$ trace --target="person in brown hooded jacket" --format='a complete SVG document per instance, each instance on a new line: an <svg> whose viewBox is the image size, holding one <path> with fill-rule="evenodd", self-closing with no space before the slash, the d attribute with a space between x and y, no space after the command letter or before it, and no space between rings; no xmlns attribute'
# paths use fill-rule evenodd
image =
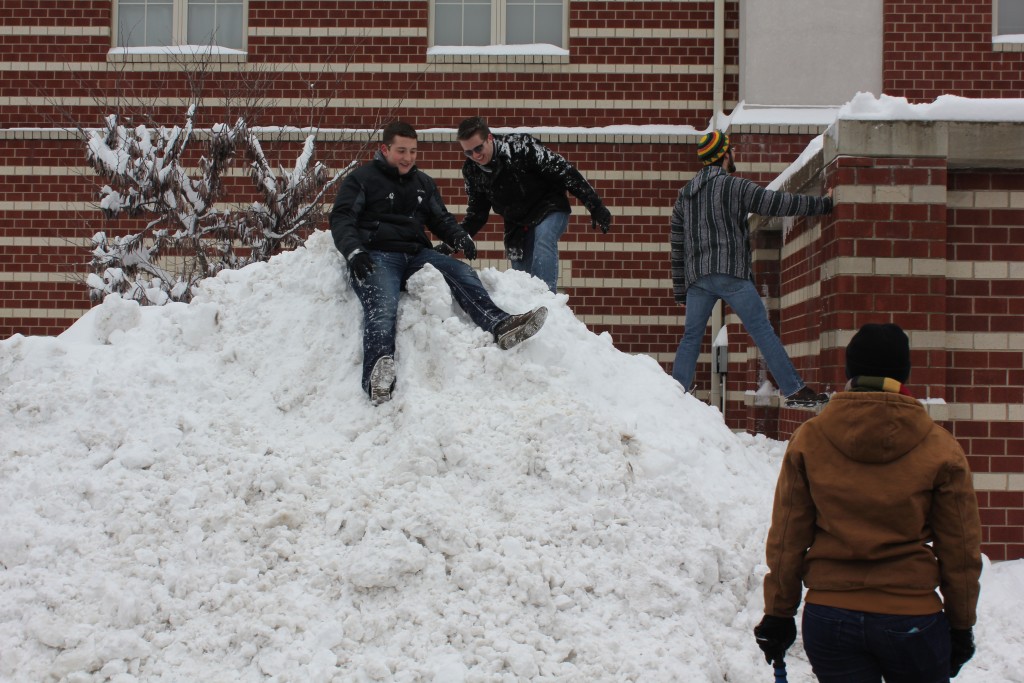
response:
<svg viewBox="0 0 1024 683"><path fill-rule="evenodd" d="M801 600L801 583L807 587L802 624L804 648L818 681L852 683L948 681L974 653L973 635L981 569L979 513L967 459L953 436L937 424L903 386L910 373L909 339L896 324L865 324L846 348L847 390L834 395L822 412L802 425L791 438L780 470L766 552L769 571L764 580L765 616L754 632L767 661L779 665L796 636L795 615Z"/></svg>

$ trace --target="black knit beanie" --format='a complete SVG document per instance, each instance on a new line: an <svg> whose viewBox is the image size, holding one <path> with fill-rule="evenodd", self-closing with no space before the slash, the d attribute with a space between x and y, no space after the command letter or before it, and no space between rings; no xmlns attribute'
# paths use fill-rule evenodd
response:
<svg viewBox="0 0 1024 683"><path fill-rule="evenodd" d="M904 384L909 377L911 367L909 341L908 337L900 327L892 323L880 324L869 323L861 327L851 340L846 349L846 375L848 379L858 376L887 377Z"/></svg>

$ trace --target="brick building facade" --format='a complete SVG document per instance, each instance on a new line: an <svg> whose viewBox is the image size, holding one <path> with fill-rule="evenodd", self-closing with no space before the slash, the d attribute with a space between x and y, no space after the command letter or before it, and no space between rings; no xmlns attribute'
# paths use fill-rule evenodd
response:
<svg viewBox="0 0 1024 683"><path fill-rule="evenodd" d="M613 213L613 232L601 237L578 205L561 247L561 285L578 317L596 331L607 331L624 352L649 354L668 368L682 331L682 310L672 302L666 225L677 190L699 169L692 151L699 131L749 97L742 76L767 58L749 36L775 29L829 53L828 11L841 5L828 0L808 27L743 25L746 9L734 0L618 0L554 2L561 13L561 49L506 51L436 49L438 0L235 0L243 15L237 49L193 56L189 52L129 48L128 2L0 0L0 339L15 334L60 334L90 305L82 280L91 235L102 225L96 208L97 186L75 129L96 126L113 110L162 125L180 125L186 105L202 95L197 126L230 121L259 101L255 126L319 126L318 158L337 169L347 163L381 122L399 115L421 130L420 165L434 175L454 214L465 209L454 128L465 115L483 114L496 129L524 127L575 163L597 188ZM756 276L784 342L807 381L836 390L842 382L842 347L862 322L894 319L912 334L917 392L942 401L931 408L970 453L986 524L985 551L994 559L1024 557L1024 308L1020 282L1024 275L1024 136L1018 123L886 125L883 141L855 122L836 123L819 158L786 184L792 191L819 192L827 185L836 189L837 211L821 220L756 224ZM999 38L993 1L951 0L927 4L872 0L875 61L858 72L881 93L927 103L942 95L1003 99L1024 97L1024 45ZM742 175L767 184L786 168L828 124L808 124L766 108L764 122L729 122ZM726 418L733 426L785 439L810 413L757 404L758 351L743 333L730 335L731 372L726 387ZM479 237L480 265L504 267L499 221L492 220ZM271 161L293 159L305 134L267 134ZM845 102L864 86L861 81L810 77ZM172 43L187 43L186 0L173 0ZM252 201L251 191L240 171L231 181L238 202ZM710 387L709 347L699 366L701 392ZM777 73L795 75L799 90L801 64L779 63ZM492 19L491 41L511 29ZM775 13L798 3L761 4ZM809 101L783 92L793 107Z"/></svg>

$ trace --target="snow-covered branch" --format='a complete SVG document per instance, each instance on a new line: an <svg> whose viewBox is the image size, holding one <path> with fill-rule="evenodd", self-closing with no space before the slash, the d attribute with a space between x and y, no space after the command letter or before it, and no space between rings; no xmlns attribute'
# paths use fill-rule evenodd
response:
<svg viewBox="0 0 1024 683"><path fill-rule="evenodd" d="M104 183L98 190L98 208L110 224L126 217L142 225L138 231L111 239L99 231L93 239L91 270L87 283L94 300L114 291L147 304L190 300L196 283L224 268L240 268L252 262L267 260L276 252L301 245L323 215L322 206L329 192L356 162L333 174L322 163L315 161L316 135L310 133L290 170L274 171L258 139L241 116L233 125L217 124L200 136L194 127L196 105L188 108L183 126L164 127L128 126L115 113L106 117L103 128L83 131L87 159ZM224 207L224 177L241 151L249 161L250 175L259 199L239 208ZM206 145L200 152L189 149L202 139Z"/></svg>

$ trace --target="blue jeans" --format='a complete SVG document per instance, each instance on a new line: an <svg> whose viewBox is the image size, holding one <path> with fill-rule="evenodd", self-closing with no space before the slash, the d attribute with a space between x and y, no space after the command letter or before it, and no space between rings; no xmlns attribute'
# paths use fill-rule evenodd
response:
<svg viewBox="0 0 1024 683"><path fill-rule="evenodd" d="M879 683L883 678L888 683L948 683L950 671L950 627L944 612L921 616L891 615L854 611L805 603L802 625L803 645L819 683Z"/></svg>
<svg viewBox="0 0 1024 683"><path fill-rule="evenodd" d="M723 274L712 274L701 277L687 288L684 334L676 352L672 375L688 392L692 386L701 343L714 306L719 299L723 299L739 317L747 331L764 356L768 367L784 396L789 396L802 388L805 384L793 365L780 340L772 328L766 310L752 281Z"/></svg>
<svg viewBox="0 0 1024 683"><path fill-rule="evenodd" d="M570 214L565 212L555 212L548 215L539 223L527 231L522 260L510 260L513 270L524 271L544 281L552 293L557 293L558 263L558 241L567 228Z"/></svg>
<svg viewBox="0 0 1024 683"><path fill-rule="evenodd" d="M427 248L415 254L369 250L375 269L361 282L352 276L351 281L364 312L362 388L368 392L370 374L377 360L383 356L394 355L399 294L410 277L429 263L442 274L456 301L479 327L492 333L496 326L508 318L509 314L496 306L483 286L475 270L463 262Z"/></svg>

